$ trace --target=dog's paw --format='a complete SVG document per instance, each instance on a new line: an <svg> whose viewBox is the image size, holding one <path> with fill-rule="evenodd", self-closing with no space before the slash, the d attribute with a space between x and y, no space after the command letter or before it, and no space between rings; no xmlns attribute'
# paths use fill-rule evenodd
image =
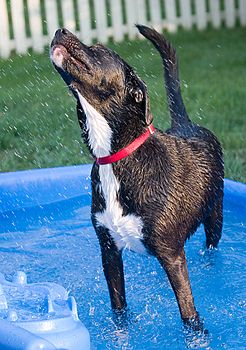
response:
<svg viewBox="0 0 246 350"><path fill-rule="evenodd" d="M126 308L124 308L119 310L115 309L113 311L113 321L116 326L117 329L126 329L128 327L129 319L129 310Z"/></svg>
<svg viewBox="0 0 246 350"><path fill-rule="evenodd" d="M198 312L197 315L190 318L184 319L183 320L184 330L204 333L204 334L208 334L208 330L205 330L204 327L204 322L202 318L200 318Z"/></svg>
<svg viewBox="0 0 246 350"><path fill-rule="evenodd" d="M191 330L185 334L185 342L188 350L189 349L199 349L203 348L210 349L209 345L211 341L211 338L208 331L199 332L191 331Z"/></svg>
<svg viewBox="0 0 246 350"><path fill-rule="evenodd" d="M196 349L201 348L208 347L209 343L210 343L209 332L208 330L204 328L204 323L202 319L198 316L197 316L190 319L184 320L183 319L184 323L183 329L185 337L185 339L188 349Z"/></svg>

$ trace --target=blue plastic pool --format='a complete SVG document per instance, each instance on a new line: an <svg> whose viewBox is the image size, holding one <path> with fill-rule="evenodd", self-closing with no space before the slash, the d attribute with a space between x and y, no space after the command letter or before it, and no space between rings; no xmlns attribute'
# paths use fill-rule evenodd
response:
<svg viewBox="0 0 246 350"><path fill-rule="evenodd" d="M204 233L201 227L186 245L187 259L193 292L197 308L205 320L205 325L209 332L208 339L190 336L182 327L176 302L166 276L155 259L126 251L124 253L126 288L128 303L131 313L128 329L117 329L112 319L107 288L102 269L98 242L90 221L90 203L91 199L89 174L91 165L39 170L0 174L0 271L10 280L14 271L21 270L27 273L30 282L38 282L47 281L59 283L74 295L78 303L79 315L90 333L92 349L149 349L178 349L193 348L242 350L246 348L246 324L245 319L246 293L245 269L246 197L246 185L225 180L225 199L223 236L218 250L210 252L204 250Z"/></svg>

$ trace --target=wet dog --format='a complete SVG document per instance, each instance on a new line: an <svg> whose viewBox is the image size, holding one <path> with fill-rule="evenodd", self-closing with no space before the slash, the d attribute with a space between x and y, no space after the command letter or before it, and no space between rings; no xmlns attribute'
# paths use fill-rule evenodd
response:
<svg viewBox="0 0 246 350"><path fill-rule="evenodd" d="M122 250L127 248L136 252L151 254L157 258L166 272L176 297L182 319L189 324L199 324L199 317L194 305L188 274L184 249L185 242L196 230L200 224L204 224L207 248L217 247L222 231L223 179L223 164L221 147L215 136L208 130L192 122L188 116L181 95L177 58L175 51L165 38L153 29L138 25L139 32L152 42L161 55L163 61L165 82L171 118L171 128L164 132L154 129L146 85L126 62L114 52L102 45L86 46L66 29L58 29L51 45L51 59L55 67L77 99L77 113L84 140L95 160L91 173L92 195L92 205L91 210L92 220L101 248L103 269L108 285L112 308L119 311L126 309L126 302L122 256Z"/></svg>

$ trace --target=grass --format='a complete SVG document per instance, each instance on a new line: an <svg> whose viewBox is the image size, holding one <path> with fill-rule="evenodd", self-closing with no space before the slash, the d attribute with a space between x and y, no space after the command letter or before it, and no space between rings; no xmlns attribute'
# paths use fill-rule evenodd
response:
<svg viewBox="0 0 246 350"><path fill-rule="evenodd" d="M43 56L31 53L27 56L14 56L9 61L0 60L0 171L4 172L35 168L59 166L84 163L92 161L85 147L82 142L76 116L74 99L69 95L66 87L49 62L48 48ZM179 55L183 97L190 116L192 120L212 130L221 141L224 150L226 177L241 181L246 182L246 39L246 28L238 28L231 30L223 29L215 31L209 30L202 32L193 31L189 32L182 31L168 36L176 47ZM163 78L161 61L157 53L148 42L140 40L133 42L126 42L108 45L114 49L132 65L148 85L151 102L152 112L155 118L155 125L162 129L169 127L169 118L163 84Z"/></svg>

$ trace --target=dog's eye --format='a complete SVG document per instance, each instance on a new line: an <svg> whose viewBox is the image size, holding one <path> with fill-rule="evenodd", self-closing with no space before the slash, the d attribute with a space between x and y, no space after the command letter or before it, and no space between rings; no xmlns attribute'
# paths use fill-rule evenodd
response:
<svg viewBox="0 0 246 350"><path fill-rule="evenodd" d="M106 86L107 85L107 81L105 77L104 76L101 80L100 85L102 87Z"/></svg>
<svg viewBox="0 0 246 350"><path fill-rule="evenodd" d="M116 94L115 90L111 84L109 84L105 78L103 78L100 83L99 86L94 88L94 92L95 90L98 97L99 96L101 100L105 100L112 96L115 96Z"/></svg>

